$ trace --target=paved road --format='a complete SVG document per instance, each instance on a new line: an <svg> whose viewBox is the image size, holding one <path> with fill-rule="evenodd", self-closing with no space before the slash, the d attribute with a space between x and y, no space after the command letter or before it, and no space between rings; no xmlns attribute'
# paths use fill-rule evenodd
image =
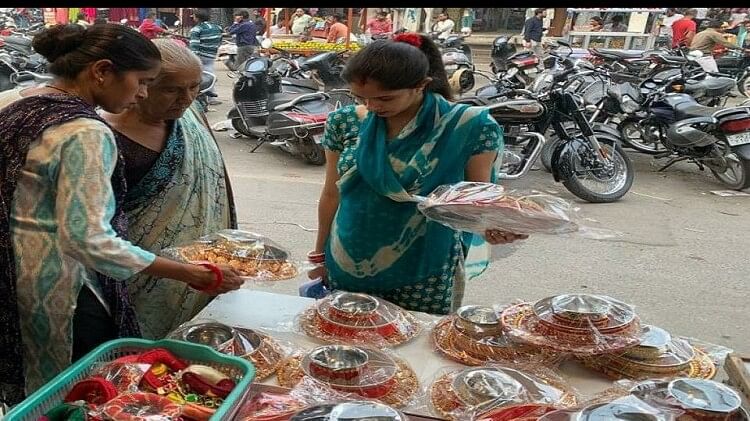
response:
<svg viewBox="0 0 750 421"><path fill-rule="evenodd" d="M496 259L487 272L467 285L465 304L501 304L516 299L534 300L559 293L580 292L607 294L635 305L643 321L661 326L675 333L750 352L750 314L747 303L750 278L750 197L719 197L709 192L725 188L708 173L702 173L694 166L682 163L658 174L659 165L648 157L630 152L637 169L636 180L629 194L619 203L594 205L580 202L544 171L533 171L523 179L505 185L517 188L532 188L557 194L578 204L582 215L593 226L618 231L624 235L616 241L602 241L576 237L535 236L517 245L495 248ZM267 144L251 155L249 151L256 141L245 138L231 139L232 129L217 133L233 183L241 228L259 232L290 248L296 256L304 256L314 244L317 202L323 179L323 168L310 166ZM231 80L219 69L218 93L226 103L212 107L217 110L208 114L212 124L224 120L231 96ZM298 283L287 282L274 285L258 285L260 289L296 295Z"/></svg>

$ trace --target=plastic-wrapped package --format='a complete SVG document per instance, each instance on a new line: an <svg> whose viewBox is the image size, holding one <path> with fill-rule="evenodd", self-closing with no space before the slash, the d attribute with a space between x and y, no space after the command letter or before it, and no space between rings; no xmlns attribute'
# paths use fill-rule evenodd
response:
<svg viewBox="0 0 750 421"><path fill-rule="evenodd" d="M440 186L428 196L419 200L418 209L428 218L458 230L483 234L487 230L493 229L521 234L560 234L577 232L580 227L575 209L570 202L555 196L536 192L523 192L516 190L507 190L503 187L494 183L462 182L456 184Z"/></svg>
<svg viewBox="0 0 750 421"><path fill-rule="evenodd" d="M102 364L99 366L95 366L92 372L92 376L100 377L112 383L119 393L133 393L139 391L138 386L151 365L146 364L126 363L114 361Z"/></svg>
<svg viewBox="0 0 750 421"><path fill-rule="evenodd" d="M243 403L237 414L234 418L237 421L286 421L295 413L309 405L306 399L293 396L286 391L277 393L271 392L261 392L255 394Z"/></svg>
<svg viewBox="0 0 750 421"><path fill-rule="evenodd" d="M451 420L472 419L502 407L524 404L540 404L555 408L563 408L574 407L578 402L577 392L560 377L551 370L531 365L518 366L498 365L488 365L486 366L447 371L439 375L432 385L429 393L431 405L440 416Z"/></svg>
<svg viewBox="0 0 750 421"><path fill-rule="evenodd" d="M383 421L407 421L408 417L404 414L396 409L378 402L366 401L351 401L347 402L332 403L315 405L304 409L291 416L290 421L370 421L374 420Z"/></svg>
<svg viewBox="0 0 750 421"><path fill-rule="evenodd" d="M739 394L729 386L711 380L688 378L648 380L637 383L630 388L630 395L635 397L664 410L681 413L680 420L690 421L694 420L717 419L735 421L745 421L749 419L745 410L741 408L742 400Z"/></svg>
<svg viewBox="0 0 750 421"><path fill-rule="evenodd" d="M342 291L335 291L329 296L318 301L299 316L298 322L301 329L306 335L329 342L339 342L367 344L378 346L394 346L402 344L416 337L422 331L422 325L414 315L394 304L380 298L365 294Z"/></svg>
<svg viewBox="0 0 750 421"><path fill-rule="evenodd" d="M547 365L554 365L562 361L562 355L548 349L529 346L512 341L503 331L500 322L500 314L503 308L497 308L474 305L460 307L456 313L442 318L432 330L431 334L432 344L437 351L448 358L466 365L477 366L489 362L532 362Z"/></svg>
<svg viewBox="0 0 750 421"><path fill-rule="evenodd" d="M203 237L195 241L179 246L167 248L161 251L162 255L170 258L188 262L206 262L227 265L235 269L247 280L260 282L285 280L294 278L308 269L308 263L293 260L290 252L280 247L269 239L259 234L247 231L226 229Z"/></svg>
<svg viewBox="0 0 750 421"><path fill-rule="evenodd" d="M100 417L106 420L119 421L169 421L178 420L182 413L182 406L165 397L153 393L137 392L138 393L123 394L101 406L97 412Z"/></svg>
<svg viewBox="0 0 750 421"><path fill-rule="evenodd" d="M308 379L303 385L322 389L326 393L329 388L339 392L357 395L364 398L373 399L398 408L404 407L420 395L421 390L416 374L407 362L390 353L387 349L377 349L372 347L334 344L318 347L310 351L292 356L283 362L277 373L278 382L283 387L292 388L303 380ZM313 395L314 391L306 390L306 394Z"/></svg>
<svg viewBox="0 0 750 421"><path fill-rule="evenodd" d="M290 351L288 347L285 347L272 337L257 330L228 326L213 320L192 320L179 327L169 334L167 338L207 345L222 353L243 358L253 363L256 369L256 379L263 380L274 374L282 361Z"/></svg>
<svg viewBox="0 0 750 421"><path fill-rule="evenodd" d="M694 347L687 341L673 336L663 329L649 325L641 325L641 331L640 344L621 353L579 358L584 364L614 379L628 378L633 379L644 379L666 377L688 377L710 379L716 374L716 366L709 355Z"/></svg>
<svg viewBox="0 0 750 421"><path fill-rule="evenodd" d="M502 312L500 316L504 331L512 340L530 345L549 349L562 353L587 356L621 352L640 343L641 328L639 319L632 306L607 296L588 294L564 294L546 298L533 303L524 303L511 306Z"/></svg>
<svg viewBox="0 0 750 421"><path fill-rule="evenodd" d="M540 421L597 421L602 420L615 421L619 420L628 421L636 420L651 421L677 421L684 411L654 406L633 396L626 396L608 402L596 403L587 405L582 408L574 410L560 410L549 412L539 417L534 419Z"/></svg>

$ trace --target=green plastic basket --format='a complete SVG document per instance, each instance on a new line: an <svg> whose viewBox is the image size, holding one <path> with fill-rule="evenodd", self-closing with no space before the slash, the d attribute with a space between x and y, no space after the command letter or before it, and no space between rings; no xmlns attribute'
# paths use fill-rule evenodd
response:
<svg viewBox="0 0 750 421"><path fill-rule="evenodd" d="M99 346L16 406L4 417L2 421L36 421L49 410L62 403L65 396L75 384L89 376L95 364L112 361L120 357L137 354L149 349L158 348L165 348L178 357L188 362L210 366L234 378L237 385L209 420L216 421L224 419L226 414L238 403L255 376L255 368L252 363L240 358L219 353L208 346L173 340L152 341L148 340L127 338L107 342Z"/></svg>

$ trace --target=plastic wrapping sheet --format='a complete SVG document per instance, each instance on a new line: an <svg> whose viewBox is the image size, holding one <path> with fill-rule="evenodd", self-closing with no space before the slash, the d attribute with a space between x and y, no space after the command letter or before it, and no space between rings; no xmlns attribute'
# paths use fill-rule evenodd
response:
<svg viewBox="0 0 750 421"><path fill-rule="evenodd" d="M416 337L423 329L423 322L419 321L414 315L398 306L380 298L365 294L336 291L329 296L318 301L299 316L297 322L300 330L307 335L328 342L341 342L370 345L382 347L400 345Z"/></svg>
<svg viewBox="0 0 750 421"><path fill-rule="evenodd" d="M711 419L738 420L747 420L747 413L741 408L742 400L740 394L729 386L711 380L687 378L677 378L675 379L662 379L648 380L631 384L629 390L630 395L666 411L680 412L684 414L680 419L692 420ZM621 382L619 387L626 387L627 383Z"/></svg>
<svg viewBox="0 0 750 421"><path fill-rule="evenodd" d="M688 377L710 379L716 375L716 365L708 354L690 344L687 340L672 336L669 332L656 326L642 325L641 329L640 344L621 353L580 358L584 364L614 379L628 378L633 379L644 379L664 377Z"/></svg>
<svg viewBox="0 0 750 421"><path fill-rule="evenodd" d="M97 416L105 420L120 421L177 421L183 412L183 407L167 398L156 394L143 392L123 394L103 405L95 412Z"/></svg>
<svg viewBox="0 0 750 421"><path fill-rule="evenodd" d="M174 247L167 248L161 251L161 255L174 259L189 262L207 262L229 266L236 270L247 281L267 283L295 278L312 268L307 262L294 260L289 251L279 246L269 239L259 234L247 231L237 230L222 230L186 244Z"/></svg>
<svg viewBox="0 0 750 421"><path fill-rule="evenodd" d="M588 356L621 352L639 344L641 331L639 319L632 306L607 296L575 293L559 295L545 298L534 303L525 303L514 305L504 310L500 316L504 331L514 341L555 351L561 353Z"/></svg>
<svg viewBox="0 0 750 421"><path fill-rule="evenodd" d="M319 347L309 351L291 356L283 362L277 373L278 382L282 387L293 388L303 380L308 387L307 394L314 395L314 387L327 394L331 390L341 393L353 394L368 399L372 399L399 408L403 407L413 402L423 394L416 374L409 364L388 350L358 345L331 344Z"/></svg>
<svg viewBox="0 0 750 421"><path fill-rule="evenodd" d="M611 401L591 404L576 410L560 410L549 412L535 419L539 421L598 421L602 420L615 421L619 420L668 421L677 421L684 411L654 406L633 396L626 396Z"/></svg>
<svg viewBox="0 0 750 421"><path fill-rule="evenodd" d="M108 381L113 384L119 393L133 393L138 392L140 383L143 377L150 367L149 364L126 363L114 361L95 365L93 369L92 377L100 377Z"/></svg>
<svg viewBox="0 0 750 421"><path fill-rule="evenodd" d="M274 374L284 358L290 354L295 347L290 344L282 343L261 331L237 327L228 326L213 320L205 320L195 319L182 325L169 334L168 338L206 345L222 353L243 358L253 363L256 369L256 380L263 380Z"/></svg>
<svg viewBox="0 0 750 421"><path fill-rule="evenodd" d="M491 365L462 369L441 370L430 388L429 395L431 405L438 416L452 420L475 419L479 416L495 409L513 405L528 404L541 404L555 408L568 408L576 406L579 400L577 391L552 370L532 365Z"/></svg>
<svg viewBox="0 0 750 421"><path fill-rule="evenodd" d="M497 230L519 234L575 234L596 239L605 239L620 236L617 232L601 229L590 228L583 225L578 215L578 210L570 202L555 196L535 191L507 190L503 187L494 183L463 182L455 184L441 186L425 198L419 198L418 208L426 217L456 230L472 232L482 235L488 230Z"/></svg>
<svg viewBox="0 0 750 421"><path fill-rule="evenodd" d="M500 321L500 313L507 307L470 305L459 308L456 313L442 318L433 328L431 332L431 342L434 349L448 358L466 365L476 366L491 362L518 363L533 363L551 366L558 364L564 356L549 349L530 346L512 341L503 331Z"/></svg>

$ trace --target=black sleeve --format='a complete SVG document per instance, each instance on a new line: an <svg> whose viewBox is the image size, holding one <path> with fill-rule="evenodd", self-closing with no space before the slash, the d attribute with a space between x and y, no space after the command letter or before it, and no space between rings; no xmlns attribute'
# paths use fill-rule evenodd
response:
<svg viewBox="0 0 750 421"><path fill-rule="evenodd" d="M525 22L523 30L524 39L525 41L529 41L530 39L532 27L533 22L532 19L529 19Z"/></svg>

